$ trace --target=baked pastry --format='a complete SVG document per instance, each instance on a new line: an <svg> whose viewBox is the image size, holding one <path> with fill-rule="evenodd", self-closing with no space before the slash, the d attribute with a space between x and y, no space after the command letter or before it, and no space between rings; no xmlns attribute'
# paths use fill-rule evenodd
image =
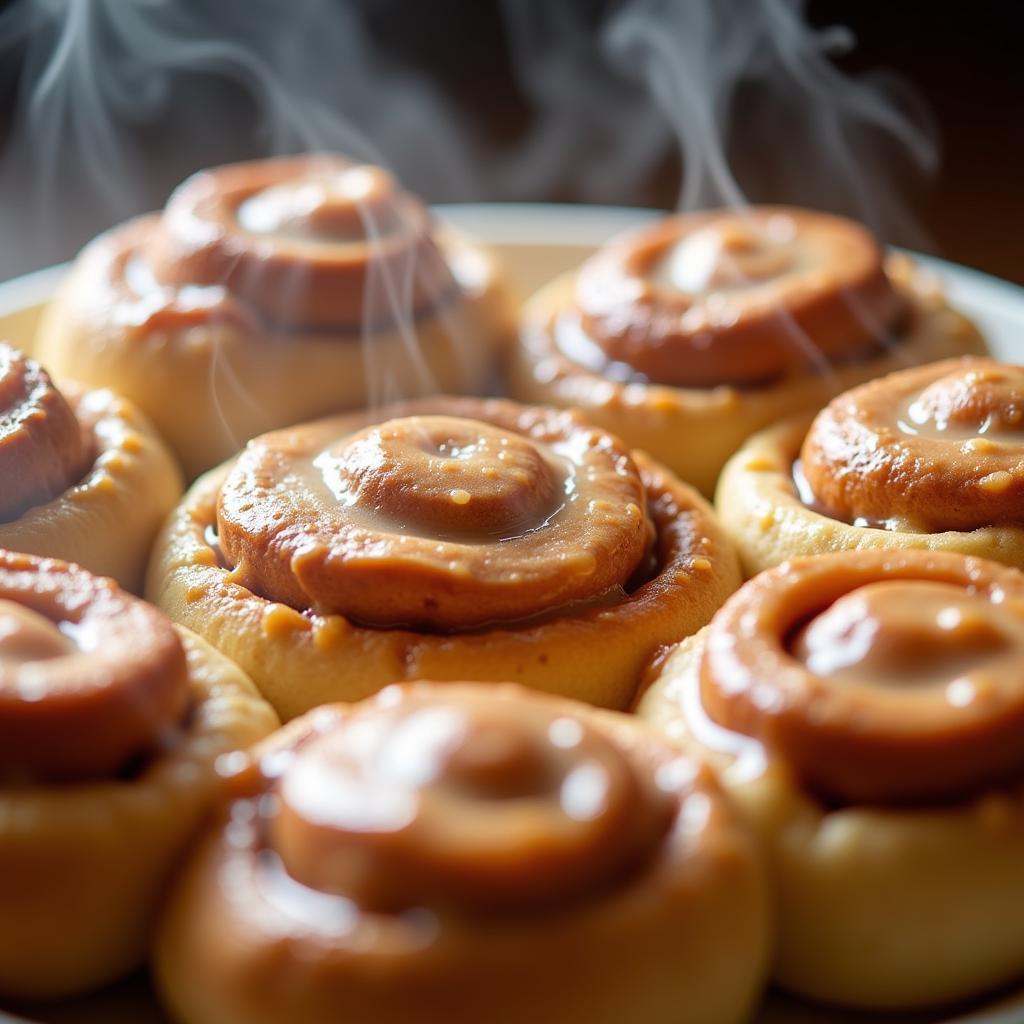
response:
<svg viewBox="0 0 1024 1024"><path fill-rule="evenodd" d="M213 799L216 757L262 738L276 726L275 715L242 672L197 636L174 626L159 611L73 564L0 551L0 907L0 999L37 999L63 996L104 984L141 963L170 868Z"/></svg>
<svg viewBox="0 0 1024 1024"><path fill-rule="evenodd" d="M992 562L946 552L849 552L790 561L753 579L731 598L704 631L676 648L639 704L639 714L713 763L721 781L761 837L775 874L779 927L776 977L784 986L814 999L867 1008L908 1008L961 1000L1024 975L1024 641L1024 574Z"/></svg>
<svg viewBox="0 0 1024 1024"><path fill-rule="evenodd" d="M150 599L240 663L285 720L328 700L357 700L394 681L422 678L512 681L611 707L625 708L653 651L700 628L739 583L738 564L704 500L643 454L631 454L619 440L570 414L494 400L444 398L337 417L261 436L235 460L199 479L167 524L155 548L147 585Z"/></svg>
<svg viewBox="0 0 1024 1024"><path fill-rule="evenodd" d="M755 207L739 211L709 211L666 218L611 241L574 273L558 278L533 297L523 311L519 347L509 356L508 389L519 400L580 408L588 418L653 456L710 497L723 464L749 434L801 409L817 409L843 389L901 367L986 350L974 325L948 307L935 282L904 256L883 256L877 243L861 225L838 217L793 208Z"/></svg>
<svg viewBox="0 0 1024 1024"><path fill-rule="evenodd" d="M313 1024L337 1021L365 1022L608 1022L729 1024L747 1019L759 993L768 960L767 887L755 845L703 766L687 759L634 718L507 686L420 684L389 688L361 705L328 705L306 714L263 745L233 781L235 798L199 845L172 893L155 948L156 975L166 1000L181 1024L269 1024L291 1019Z"/></svg>
<svg viewBox="0 0 1024 1024"><path fill-rule="evenodd" d="M76 561L95 573L112 576L123 586L136 591L141 587L150 546L161 523L182 494L181 475L170 453L149 423L132 405L110 391L65 382L59 390L39 364L5 342L0 342L0 547Z"/></svg>
<svg viewBox="0 0 1024 1024"><path fill-rule="evenodd" d="M312 155L225 166L196 174L175 191L162 214L143 216L102 235L83 251L41 328L37 352L56 374L115 388L141 406L171 444L190 478L235 453L247 439L264 431L332 412L432 391L480 391L491 381L498 351L514 331L508 299L492 257L465 238L433 224L424 206L383 170L333 155Z"/></svg>
<svg viewBox="0 0 1024 1024"><path fill-rule="evenodd" d="M848 549L929 548L987 557L1024 570L1024 368L984 359L964 358L898 372L840 395L812 421L801 415L753 436L723 470L716 500L721 519L738 546L746 572L751 575L791 557Z"/></svg>

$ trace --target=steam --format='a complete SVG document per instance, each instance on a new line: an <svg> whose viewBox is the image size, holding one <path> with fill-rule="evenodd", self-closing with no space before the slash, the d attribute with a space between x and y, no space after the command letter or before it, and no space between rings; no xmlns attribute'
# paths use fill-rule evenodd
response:
<svg viewBox="0 0 1024 1024"><path fill-rule="evenodd" d="M376 36L370 12L399 18L401 5L305 0L300 4L253 0L237 5L188 0L18 0L0 15L0 85L16 89L17 104L0 157L0 277L68 257L99 229L161 204L174 183L201 166L242 158L312 149L341 151L391 167L408 186L434 201L572 198L607 202L642 202L650 180L676 153L681 170L680 207L778 200L831 209L863 219L890 241L919 241L903 196L935 167L936 151L928 118L907 92L882 77L853 79L837 70L830 57L853 44L844 29L812 30L797 0L622 0L598 18L590 5L528 0L505 0L502 7L511 65L529 114L527 130L503 142L469 116L473 112Z"/></svg>
<svg viewBox="0 0 1024 1024"><path fill-rule="evenodd" d="M605 45L614 64L623 74L632 67L664 114L678 142L684 172L678 206L682 209L744 204L746 198L824 208L856 217L891 239L911 242L920 237L897 186L936 168L937 153L927 112L899 82L882 76L858 80L842 75L829 58L850 50L855 40L840 26L816 34L801 19L802 4L785 0L762 0L754 5L737 0L682 5L666 0L637 0L621 10L605 31Z"/></svg>

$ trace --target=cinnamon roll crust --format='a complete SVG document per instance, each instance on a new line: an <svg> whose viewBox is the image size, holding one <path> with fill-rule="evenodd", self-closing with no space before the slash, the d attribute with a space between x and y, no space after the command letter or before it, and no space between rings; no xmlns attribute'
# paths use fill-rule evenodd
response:
<svg viewBox="0 0 1024 1024"><path fill-rule="evenodd" d="M231 489L245 478L243 459L200 480L168 526L152 562L148 593L177 619L193 625L252 672L285 718L331 699L358 699L399 678L463 678L471 665L477 677L509 680L619 708L628 701L646 661L658 646L699 627L737 583L736 563L702 500L649 460L567 414L525 409L506 403L448 399L326 421L311 428L321 436L313 449L332 452L317 471L317 488L327 474L339 487L338 452L396 418L404 451L412 417L475 419L478 438L492 438L492 428L507 436L501 451L514 452L509 485L501 481L506 463L470 445L455 459L439 456L435 438L404 467L381 463L380 480L371 486L357 472L358 490L369 501L407 501L412 487L379 489L382 480L405 480L409 466L432 466L415 491L415 528L389 508L371 524L349 489L332 496L323 521L305 515L319 503L290 488L281 492L285 502L304 506L303 515L291 520L257 490ZM240 509L251 502L247 515L269 530L266 549L220 547L216 529L218 509ZM342 545L355 538L355 547L333 562L318 555L324 574L312 573L295 545L315 536L337 515L343 520L334 533ZM490 536L469 518L479 491L484 524L522 512L539 499L538 521ZM289 431L275 438L272 460L285 475L310 464L309 436L302 427L296 434L298 462L289 466ZM459 530L431 534L435 504L459 492L454 503ZM552 491L563 503L551 515L525 464L544 474L557 469ZM322 594L365 602L339 611L317 607L307 586L311 580ZM453 489L435 463L455 464ZM295 590L267 590L266 573ZM380 583L375 589L347 585L360 579ZM444 433L469 429L446 419ZM564 484L570 473L577 479L571 493ZM257 444L251 449L260 461L266 452Z"/></svg>
<svg viewBox="0 0 1024 1024"><path fill-rule="evenodd" d="M213 798L216 757L265 736L276 724L275 716L242 672L195 635L172 626L159 612L104 580L66 563L4 552L0 556L0 914L0 996L4 999L53 999L80 993L112 981L142 963L169 872Z"/></svg>
<svg viewBox="0 0 1024 1024"><path fill-rule="evenodd" d="M452 404L451 415L416 415L395 418L339 439L335 420L254 440L239 458L221 488L217 512L218 542L230 563L241 567L246 584L264 597L323 614L342 614L367 625L462 629L532 617L575 601L587 601L628 583L649 548L653 531L642 480L621 443L566 416L470 401ZM459 417L483 410L489 422Z"/></svg>
<svg viewBox="0 0 1024 1024"><path fill-rule="evenodd" d="M679 645L663 663L638 705L639 714L694 753L707 759L769 852L780 911L775 977L783 986L820 1001L875 1010L936 1006L973 997L1018 977L1024 966L1024 929L1015 908L1024 889L1024 808L1018 744L1023 575L994 563L952 554L906 551L846 553L798 560L763 573L744 587L707 629ZM728 653L730 630L735 634L735 658Z"/></svg>
<svg viewBox="0 0 1024 1024"><path fill-rule="evenodd" d="M576 1011L591 1020L738 1021L748 1014L764 964L765 895L756 856L705 772L629 719L508 687L421 684L385 690L373 703L319 708L285 728L237 778L235 803L225 810L187 868L170 902L157 945L157 977L175 1012L190 1024L270 1021L292 1011L311 1023L333 1019L340 998L353 1020L558 1020ZM237 884L225 887L215 881L226 870Z"/></svg>
<svg viewBox="0 0 1024 1024"><path fill-rule="evenodd" d="M1020 525L1024 479L1020 456L1024 435L1024 369L983 359L943 362L874 381L836 399L817 417L801 449L801 467L811 489L823 506L847 521L870 520L921 532L966 531L982 528Z"/></svg>
<svg viewBox="0 0 1024 1024"><path fill-rule="evenodd" d="M1024 534L1017 511L1019 487L1018 368L985 359L958 359L896 373L841 395L815 418L795 417L752 437L724 469L716 498L717 509L738 548L748 575L792 557L845 549L926 548L989 558L1017 568L1024 567Z"/></svg>
<svg viewBox="0 0 1024 1024"><path fill-rule="evenodd" d="M248 438L281 426L398 395L484 390L489 385L497 352L511 335L510 300L492 257L470 241L432 222L424 208L380 169L325 155L235 165L200 173L179 188L162 214L137 218L96 239L80 255L59 298L48 311L36 349L59 374L116 387L149 414L192 477L236 452ZM184 410L178 396L184 392L195 399Z"/></svg>
<svg viewBox="0 0 1024 1024"><path fill-rule="evenodd" d="M164 733L176 729L189 705L184 649L169 620L159 612L120 590L112 580L99 578L74 566L52 560L42 561L0 550L0 616L5 625L0 636L0 777L67 780L110 777L157 745Z"/></svg>
<svg viewBox="0 0 1024 1024"><path fill-rule="evenodd" d="M986 350L975 327L947 306L936 283L902 256L882 257L877 243L857 224L821 214L771 207L736 213L716 211L666 219L609 243L575 273L563 276L539 291L523 310L519 345L511 352L507 367L509 392L518 399L580 408L593 420L656 457L705 494L712 494L720 468L750 434L802 408L818 408L843 389L903 367Z"/></svg>
<svg viewBox="0 0 1024 1024"><path fill-rule="evenodd" d="M815 369L825 361L844 362L878 349L907 318L907 303L885 274L880 248L864 227L841 218L787 208L761 207L734 213L718 211L669 218L610 244L580 269L575 289L581 330L613 361L628 365L652 383L683 387L748 386L770 381L796 369Z"/></svg>
<svg viewBox="0 0 1024 1024"><path fill-rule="evenodd" d="M0 547L79 562L92 572L111 576L128 589L139 590L151 543L161 522L181 493L180 472L159 436L133 406L106 390L90 390L66 381L58 388L38 363L0 341L0 474L5 482L0 502Z"/></svg>

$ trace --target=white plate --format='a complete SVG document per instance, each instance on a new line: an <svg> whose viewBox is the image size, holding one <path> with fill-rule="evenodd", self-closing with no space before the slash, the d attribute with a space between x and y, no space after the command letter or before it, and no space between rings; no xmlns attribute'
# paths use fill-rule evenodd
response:
<svg viewBox="0 0 1024 1024"><path fill-rule="evenodd" d="M462 204L437 207L440 217L486 242L499 253L524 296L562 271L572 269L596 247L614 234L658 215L656 211L607 207L530 204ZM951 302L972 318L984 332L997 357L1024 361L1024 289L980 272L931 257L916 256L941 278ZM1024 1019L1024 993L981 1009L952 1017L939 1015L905 1017L847 1014L805 1006L777 996L770 999L757 1024L894 1024L898 1021L929 1024L1020 1024ZM65 267L54 267L0 284L0 336L31 351L32 336L39 315L65 272ZM103 994L36 1014L47 1024L153 1024L161 1018L145 1011L146 998L139 982L133 981ZM0 1011L0 1023L20 1021Z"/></svg>

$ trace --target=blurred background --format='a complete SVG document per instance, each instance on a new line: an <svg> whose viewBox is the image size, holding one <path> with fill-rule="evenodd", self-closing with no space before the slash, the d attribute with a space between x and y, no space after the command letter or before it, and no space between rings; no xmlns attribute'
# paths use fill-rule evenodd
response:
<svg viewBox="0 0 1024 1024"><path fill-rule="evenodd" d="M1024 75L1012 4L863 3L856 0L432 0L231 0L0 0L0 279L68 258L95 233L131 215L160 206L175 183L202 166L277 152L336 148L388 164L415 190L434 202L518 200L605 203L671 208L751 201L794 202L859 216L885 237L1024 283L1024 134L1021 121Z"/></svg>

